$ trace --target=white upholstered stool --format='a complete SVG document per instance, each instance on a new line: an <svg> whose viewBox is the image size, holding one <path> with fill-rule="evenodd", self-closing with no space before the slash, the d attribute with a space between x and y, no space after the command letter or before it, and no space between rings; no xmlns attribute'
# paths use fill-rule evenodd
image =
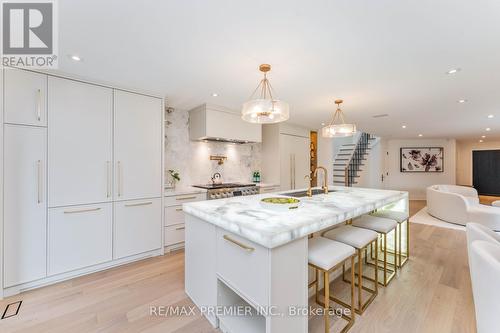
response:
<svg viewBox="0 0 500 333"><path fill-rule="evenodd" d="M363 271L362 254L363 250L373 243L375 244L375 251L376 261L378 261L378 234L375 232L367 229L359 228L348 225L344 225L327 231L323 233L323 237L349 245L355 248L358 259L358 279L357 283L358 289L358 305L355 311L361 315L378 294L378 283L374 282L374 289L363 286L362 280L363 276ZM362 290L368 291L371 295L364 303L363 301ZM354 280L353 277L355 273L355 266L351 264L351 285ZM378 281L378 270L375 268L373 281ZM345 265L343 265L343 280L347 282L344 277L345 273ZM342 306L349 307L344 302L338 301Z"/></svg>
<svg viewBox="0 0 500 333"><path fill-rule="evenodd" d="M496 207L500 207L500 200L495 200L497 201L493 201L491 205Z"/></svg>
<svg viewBox="0 0 500 333"><path fill-rule="evenodd" d="M308 258L309 266L315 269L315 280L309 284L309 287L315 286L316 299L316 303L320 304L325 310L324 316L325 324L325 332L329 333L330 323L329 317L330 301L331 300L343 306L345 303L341 302L330 294L330 273L335 270L344 265L346 261L350 261L352 266L354 265L355 249L348 245L335 241L321 237L309 238L308 245ZM350 308L350 317L343 313L341 317L348 321L341 332L347 332L352 326L355 320L354 297L354 274L352 274L351 291L351 301ZM319 272L323 273L324 289L324 303L320 302L319 297Z"/></svg>
<svg viewBox="0 0 500 333"><path fill-rule="evenodd" d="M389 210L379 210L371 214L373 216L390 219L396 221L398 224L398 244L399 248L397 252L398 260L398 267L402 267L403 265L407 263L410 254L409 250L410 246L410 225L409 216L406 212L402 212ZM406 221L406 250L403 255L402 242L402 226Z"/></svg>
<svg viewBox="0 0 500 333"><path fill-rule="evenodd" d="M397 261L395 253L394 258L394 262L392 263L393 269L388 269L387 246L387 235L394 230L394 248L396 254L397 244L397 234L396 229L398 224L394 220L368 215L364 215L357 218L352 221L352 225L356 227L372 230L382 235L382 245L379 247L382 249L383 257L382 265L383 273L383 278L382 282L377 281L384 286L387 286L394 277L396 273ZM374 265L378 269L380 261L376 260ZM372 264L368 262L367 250L365 253L365 259L368 264Z"/></svg>

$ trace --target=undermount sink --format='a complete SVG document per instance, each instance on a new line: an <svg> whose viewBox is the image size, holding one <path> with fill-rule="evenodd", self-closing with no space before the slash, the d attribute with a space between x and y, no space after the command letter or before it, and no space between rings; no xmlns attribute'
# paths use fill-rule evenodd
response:
<svg viewBox="0 0 500 333"><path fill-rule="evenodd" d="M285 193L282 195L293 197L304 197L308 196L307 193L307 191L296 191L298 192L293 192ZM324 190L322 189L313 189L312 191L312 195L324 194ZM330 190L327 192L332 193L330 192L335 192L334 190Z"/></svg>

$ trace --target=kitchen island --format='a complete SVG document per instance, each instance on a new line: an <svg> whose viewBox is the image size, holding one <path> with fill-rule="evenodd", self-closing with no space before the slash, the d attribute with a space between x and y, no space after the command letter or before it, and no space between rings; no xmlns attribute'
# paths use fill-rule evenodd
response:
<svg viewBox="0 0 500 333"><path fill-rule="evenodd" d="M408 192L331 186L330 193L300 198L301 202L297 209L282 211L267 209L260 204L260 199L283 193L265 194L183 204L183 209L186 214L185 287L188 295L214 327L219 326L223 332L275 332L308 332L308 287L307 244L308 236L340 224L347 220L384 207L400 211L408 211Z"/></svg>

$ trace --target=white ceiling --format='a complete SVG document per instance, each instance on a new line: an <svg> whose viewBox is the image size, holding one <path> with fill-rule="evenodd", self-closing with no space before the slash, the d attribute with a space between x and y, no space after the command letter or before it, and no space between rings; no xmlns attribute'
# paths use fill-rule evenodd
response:
<svg viewBox="0 0 500 333"><path fill-rule="evenodd" d="M208 0L202 1L63 0L59 2L60 38L60 71L88 78L153 92L168 97L169 105L186 110L205 102L215 103L239 110L261 79L258 69L259 63L270 63L273 67L269 77L279 98L289 102L291 109L291 122L317 128L332 116L334 98L343 98L347 120L356 122L359 129L379 135L402 138L414 138L420 133L426 138L479 138L483 135L500 137L500 0L422 0L416 1L388 0L260 1ZM77 63L67 58L67 54L79 54L85 61ZM462 69L457 75L446 75L445 71L457 67ZM378 114L389 114L386 118L371 118ZM461 98L467 99L467 103L456 103ZM488 114L494 114L496 118L488 119ZM220 95L215 98L210 95L215 92ZM486 127L493 129L488 133L484 132Z"/></svg>

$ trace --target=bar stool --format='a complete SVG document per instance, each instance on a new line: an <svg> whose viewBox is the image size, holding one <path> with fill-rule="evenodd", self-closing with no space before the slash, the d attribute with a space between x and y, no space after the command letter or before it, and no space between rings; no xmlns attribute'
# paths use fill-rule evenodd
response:
<svg viewBox="0 0 500 333"><path fill-rule="evenodd" d="M403 267L407 262L409 258L410 254L410 224L409 217L408 213L404 212L395 211L389 210L379 210L371 214L373 216L390 219L396 221L398 224L398 239L399 245L398 260L398 267ZM403 255L402 242L402 226L406 221L406 251ZM404 257L404 261L402 261L402 257Z"/></svg>
<svg viewBox="0 0 500 333"><path fill-rule="evenodd" d="M367 215L363 215L353 220L352 225L356 227L362 228L375 231L382 236L383 258L382 264L383 274L383 282L379 282L382 286L387 286L395 276L397 267L396 253L394 257L393 269L388 269L387 246L387 235L392 231L394 231L394 249L397 250L397 235L396 230L397 224L394 220ZM379 260L375 260L375 264L368 262L367 251L365 251L365 259L367 264L375 266L378 271L379 265ZM390 274L388 276L388 270Z"/></svg>
<svg viewBox="0 0 500 333"><path fill-rule="evenodd" d="M315 237L308 240L308 262L311 267L315 269L315 280L309 284L309 288L315 286L316 302L325 309L324 317L325 323L325 333L329 333L330 323L329 311L330 307L330 300L348 308L350 307L351 315L349 316L342 314L342 318L348 321L348 322L341 331L343 333L347 332L352 326L355 320L354 297L354 270L352 274L351 291L351 305L349 306L330 295L330 273L339 268L339 266L350 260L352 265L354 265L355 249L348 245L321 237ZM323 273L324 281L324 303L319 301L319 272Z"/></svg>
<svg viewBox="0 0 500 333"><path fill-rule="evenodd" d="M378 234L373 231L348 225L344 225L327 231L323 233L323 237L349 245L355 248L358 259L358 279L357 283L358 289L358 305L355 310L358 314L362 314L378 294L378 284L374 282L374 290L362 285L362 278L366 278L363 274L362 255L362 251L372 244L375 243L375 254L377 262L378 260ZM369 292L372 295L363 303L362 290ZM373 281L378 281L378 270L375 268ZM355 266L351 264L351 276L355 274ZM343 266L343 280L347 282L344 277L345 269L345 263ZM340 301L339 303L347 308L348 305ZM351 279L352 284L353 279Z"/></svg>

